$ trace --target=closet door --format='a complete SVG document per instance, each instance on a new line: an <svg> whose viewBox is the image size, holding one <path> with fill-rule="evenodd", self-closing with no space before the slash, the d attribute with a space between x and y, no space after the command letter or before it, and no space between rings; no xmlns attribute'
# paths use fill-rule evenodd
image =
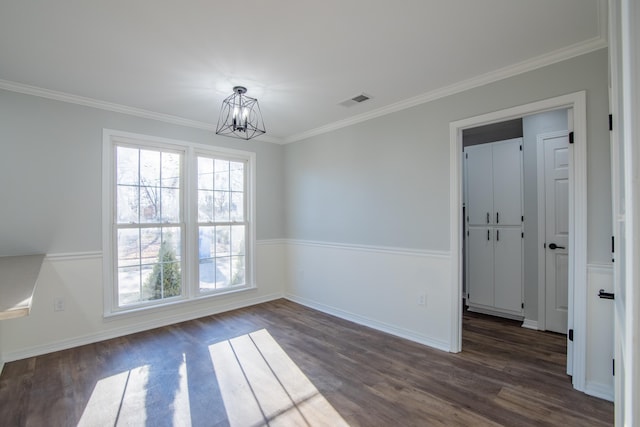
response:
<svg viewBox="0 0 640 427"><path fill-rule="evenodd" d="M492 143L493 149L493 171L492 175L493 199L493 216L491 219L492 223L500 226L505 225L521 225L522 209L522 188L521 184L522 170L522 153L520 149L522 142L522 138L517 138L496 143Z"/></svg>
<svg viewBox="0 0 640 427"><path fill-rule="evenodd" d="M494 228L495 239L494 248L494 307L501 309L521 313L522 309L522 243L521 228Z"/></svg>
<svg viewBox="0 0 640 427"><path fill-rule="evenodd" d="M488 227L469 227L468 244L467 274L468 282L467 287L469 298L469 303L489 306L493 306L494 300L494 248L492 228Z"/></svg>
<svg viewBox="0 0 640 427"><path fill-rule="evenodd" d="M482 144L465 148L465 177L467 186L466 201L466 208L469 225L486 225L490 223L493 212L493 195L492 189L493 185L492 170L492 150L490 144Z"/></svg>

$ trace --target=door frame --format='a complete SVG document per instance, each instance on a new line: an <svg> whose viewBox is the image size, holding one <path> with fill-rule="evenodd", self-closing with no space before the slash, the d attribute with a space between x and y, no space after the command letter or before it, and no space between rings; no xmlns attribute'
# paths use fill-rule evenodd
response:
<svg viewBox="0 0 640 427"><path fill-rule="evenodd" d="M587 297L586 293L587 265L587 153L586 91L581 91L456 121L450 123L450 236L452 292L451 291L450 352L460 352L462 348L462 230L463 223L462 212L463 201L462 130L470 128L515 119L542 112L560 109L572 109L573 120L569 116L569 130L574 132L574 144L570 144L569 189L569 246L572 250L569 255L569 312L568 327L574 330L573 351L568 350L568 361L572 365L573 387L584 392L586 372L586 317ZM574 324L581 326L574 329Z"/></svg>
<svg viewBox="0 0 640 427"><path fill-rule="evenodd" d="M536 165L537 171L537 188L538 218L538 242L545 242L546 238L546 212L545 191L544 144L544 140L559 137L567 136L569 132L567 130L547 133L539 134L536 141L537 159ZM537 330L546 330L546 250L543 245L538 245L538 311Z"/></svg>
<svg viewBox="0 0 640 427"><path fill-rule="evenodd" d="M616 374L614 380L615 395L614 400L616 426L636 425L640 419L640 407L636 404L640 393L640 352L635 344L640 333L640 263L637 258L640 253L640 178L637 172L640 167L640 151L637 146L640 139L640 125L637 120L640 110L640 85L636 77L640 69L640 32L635 24L640 18L640 4L632 0L609 0L608 18L609 34L610 101L612 117L612 158L615 162L620 161L623 172L617 175L614 170L612 184L614 215L614 221L624 223L624 230L614 227L616 256L624 259L624 270L621 262L614 263L614 282L615 296L614 305ZM621 215L619 203L623 199L626 211ZM619 150L623 151L624 158L619 158ZM624 182L624 191L620 186Z"/></svg>

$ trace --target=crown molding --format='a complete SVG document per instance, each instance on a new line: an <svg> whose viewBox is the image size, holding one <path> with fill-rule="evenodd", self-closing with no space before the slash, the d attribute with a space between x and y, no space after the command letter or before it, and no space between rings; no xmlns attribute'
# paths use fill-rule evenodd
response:
<svg viewBox="0 0 640 427"><path fill-rule="evenodd" d="M600 35L591 39L496 70L447 86L374 110L290 136L284 139L285 144L297 142L315 136L373 119L452 95L540 68L607 47L606 32L606 24L602 19L603 12L599 12L599 29ZM606 21L606 10L604 17Z"/></svg>
<svg viewBox="0 0 640 427"><path fill-rule="evenodd" d="M598 15L598 36L591 39L490 72L447 86L377 109L300 133L281 138L265 135L259 136L254 140L278 144L289 144L376 118L501 80L607 47L607 4L605 0L599 0L600 5ZM56 100L143 118L160 121L172 124L215 132L216 128L214 124L199 121L91 98L0 79L0 89Z"/></svg>
<svg viewBox="0 0 640 427"><path fill-rule="evenodd" d="M217 127L213 124L171 115L138 108L82 96L67 93L0 79L0 89L54 100L119 113L142 118L154 120L181 126L215 132ZM254 140L280 144L284 142L279 138L263 135Z"/></svg>

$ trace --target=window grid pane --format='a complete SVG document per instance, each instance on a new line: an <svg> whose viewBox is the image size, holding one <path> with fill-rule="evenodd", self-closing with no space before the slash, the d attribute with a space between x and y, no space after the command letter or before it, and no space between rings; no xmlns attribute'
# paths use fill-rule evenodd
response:
<svg viewBox="0 0 640 427"><path fill-rule="evenodd" d="M245 246L247 227L245 220L245 162L198 157L198 195L199 273L199 292L208 292L245 285ZM208 174L213 178L208 180Z"/></svg>
<svg viewBox="0 0 640 427"><path fill-rule="evenodd" d="M180 225L181 211L181 171L182 155L178 153L120 146L116 146L116 183L117 191L116 206L117 298L118 306L128 306L182 295L182 225Z"/></svg>

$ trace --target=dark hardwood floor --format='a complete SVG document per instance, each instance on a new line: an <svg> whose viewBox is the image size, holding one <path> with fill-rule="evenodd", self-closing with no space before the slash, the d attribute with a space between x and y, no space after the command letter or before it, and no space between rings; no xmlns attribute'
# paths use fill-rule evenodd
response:
<svg viewBox="0 0 640 427"><path fill-rule="evenodd" d="M449 354L348 322L284 300L277 301L33 358L7 363L0 378L0 426L137 426L192 425L196 426L319 425L385 426L490 425L519 426L535 425L572 426L613 425L613 404L574 391L565 370L565 341L563 336L524 329L516 322L470 313L465 313L462 354Z"/></svg>

